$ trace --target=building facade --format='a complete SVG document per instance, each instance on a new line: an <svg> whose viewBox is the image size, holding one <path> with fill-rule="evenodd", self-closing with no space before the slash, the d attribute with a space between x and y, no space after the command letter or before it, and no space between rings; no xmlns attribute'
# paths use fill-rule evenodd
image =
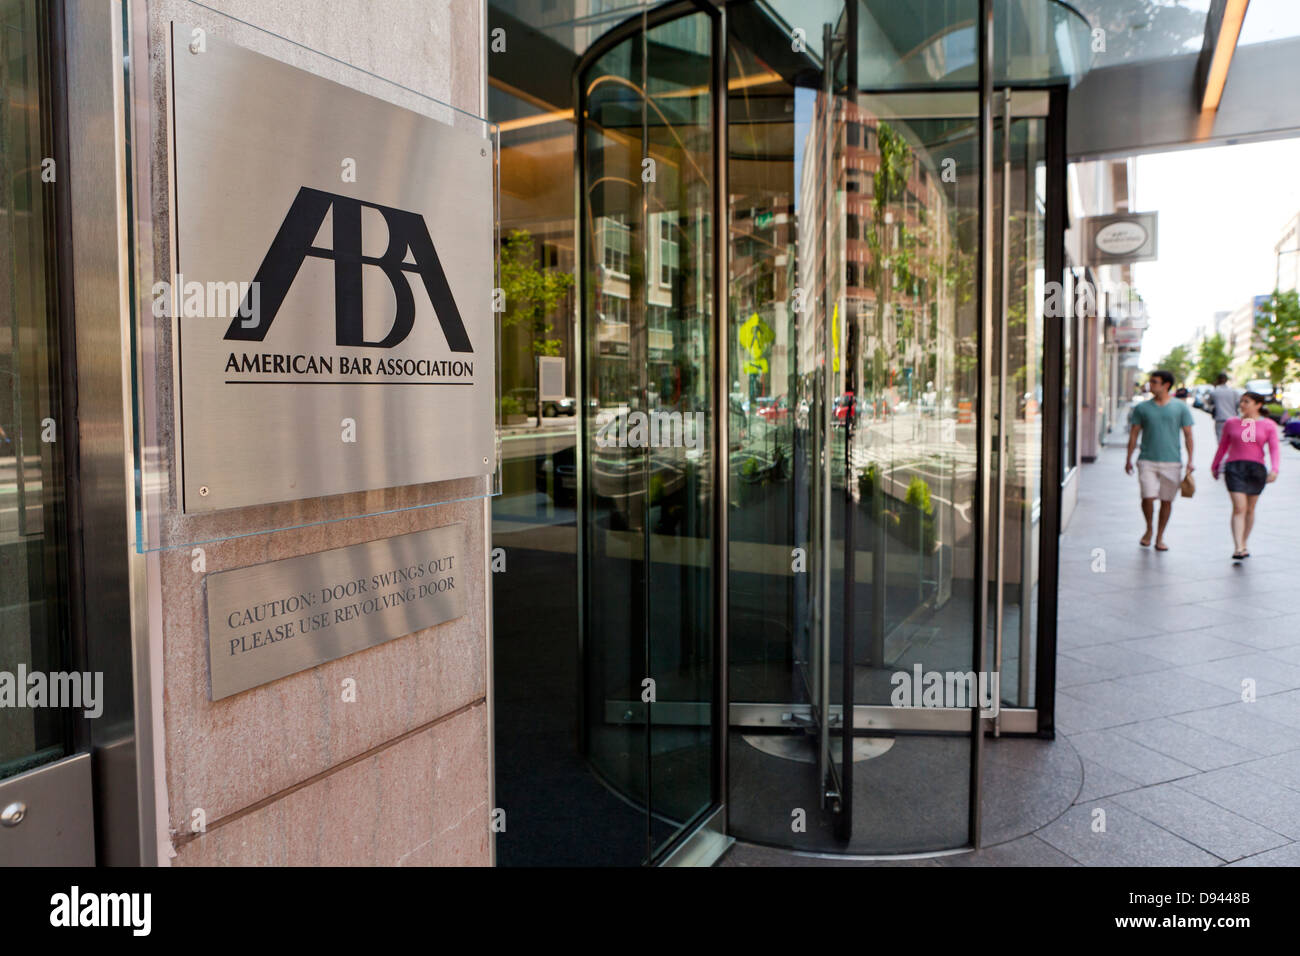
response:
<svg viewBox="0 0 1300 956"><path fill-rule="evenodd" d="M1198 126L1184 102L1143 105L1161 124L1103 123L1118 95L1148 95L1142 45L1095 48L1106 4L1068 3L531 0L306 0L3 0L4 340L0 448L0 688L77 690L77 706L29 693L0 710L0 861L159 865L707 865L737 838L796 852L891 856L977 849L1017 825L1002 810L1037 780L998 756L998 740L1055 736L1058 539L1088 460L1131 387L1145 313L1126 266L1089 266L1072 228L1079 215L1131 211L1131 151L1244 136L1239 110ZM1204 17L1170 49L1193 45L1211 25Z"/></svg>

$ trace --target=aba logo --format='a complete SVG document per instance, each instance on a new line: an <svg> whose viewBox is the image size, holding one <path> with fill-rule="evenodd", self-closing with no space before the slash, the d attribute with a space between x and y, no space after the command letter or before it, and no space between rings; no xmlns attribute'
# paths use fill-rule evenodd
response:
<svg viewBox="0 0 1300 956"><path fill-rule="evenodd" d="M236 315L225 335L226 340L263 341L307 256L334 260L336 341L339 346L392 348L405 340L412 330L415 316L414 296L405 272L419 275L452 352L473 352L470 341L424 219L419 214L305 187L298 193L253 279L260 291L260 309L254 314L250 292L241 305L241 317ZM396 297L396 313L391 327L380 341L366 341L363 325L362 303L363 271L363 266L377 267L388 280ZM375 209L382 215L389 232L389 243L382 257L362 255L362 207ZM316 246L314 241L331 209L333 213L333 249Z"/></svg>

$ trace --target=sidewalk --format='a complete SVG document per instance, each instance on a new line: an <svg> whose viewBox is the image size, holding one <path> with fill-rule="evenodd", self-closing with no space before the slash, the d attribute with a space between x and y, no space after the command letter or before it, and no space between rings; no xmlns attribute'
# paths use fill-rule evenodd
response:
<svg viewBox="0 0 1300 956"><path fill-rule="evenodd" d="M1300 600L1296 543L1300 538L1300 454L1283 443L1281 475L1260 497L1248 560L1233 566L1227 490L1208 473L1215 447L1211 417L1194 409L1197 494L1175 502L1164 553L1137 545L1143 529L1135 478L1122 471L1126 437L1117 433L1095 463L1081 467L1078 507L1061 540L1057 726L1082 759L1085 781L1072 809L1035 835L1085 865L1209 865L1240 861L1245 865L1300 865L1300 659ZM1106 811L1106 834L1093 833L1089 825L1097 808ZM1255 702L1243 702L1243 685L1254 680Z"/></svg>

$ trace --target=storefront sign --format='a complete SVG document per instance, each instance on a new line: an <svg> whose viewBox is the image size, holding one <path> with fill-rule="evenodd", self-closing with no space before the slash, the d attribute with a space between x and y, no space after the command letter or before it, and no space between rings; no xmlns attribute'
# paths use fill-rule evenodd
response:
<svg viewBox="0 0 1300 956"><path fill-rule="evenodd" d="M1113 326L1111 330L1113 344L1120 346L1137 346L1141 344L1143 336L1143 329L1129 326Z"/></svg>
<svg viewBox="0 0 1300 956"><path fill-rule="evenodd" d="M211 696L213 701L464 615L464 524L455 525L210 575L206 580Z"/></svg>
<svg viewBox="0 0 1300 956"><path fill-rule="evenodd" d="M489 140L212 37L196 44L190 27L173 24L173 49L176 275L155 287L155 315L174 315L178 375L183 511L190 513L480 475L494 470L493 158Z"/></svg>
<svg viewBox="0 0 1300 956"><path fill-rule="evenodd" d="M1085 240L1084 255L1087 260L1084 264L1094 266L1151 261L1157 259L1157 213L1125 213L1105 216L1089 217L1083 220Z"/></svg>

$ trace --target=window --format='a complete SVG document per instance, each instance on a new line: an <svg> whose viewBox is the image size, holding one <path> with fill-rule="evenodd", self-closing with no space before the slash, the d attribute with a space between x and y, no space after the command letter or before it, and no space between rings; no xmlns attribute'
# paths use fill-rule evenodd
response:
<svg viewBox="0 0 1300 956"><path fill-rule="evenodd" d="M855 147L861 145L861 124L854 122L850 122L846 124L846 141L848 146Z"/></svg>
<svg viewBox="0 0 1300 956"><path fill-rule="evenodd" d="M660 251L659 255L660 273L660 285L667 287L672 287L678 266L678 244L675 234L675 217L664 215L660 220Z"/></svg>
<svg viewBox="0 0 1300 956"><path fill-rule="evenodd" d="M855 214L848 214L846 218L846 237L849 239L860 239L860 223L859 216Z"/></svg>
<svg viewBox="0 0 1300 956"><path fill-rule="evenodd" d="M603 235L604 253L603 260L605 268L609 271L627 276L629 267L629 231L626 225L615 219L607 217L603 221Z"/></svg>
<svg viewBox="0 0 1300 956"><path fill-rule="evenodd" d="M627 324L630 316L630 305L628 299L608 294L604 298L603 305L602 318L607 321L616 323Z"/></svg>

